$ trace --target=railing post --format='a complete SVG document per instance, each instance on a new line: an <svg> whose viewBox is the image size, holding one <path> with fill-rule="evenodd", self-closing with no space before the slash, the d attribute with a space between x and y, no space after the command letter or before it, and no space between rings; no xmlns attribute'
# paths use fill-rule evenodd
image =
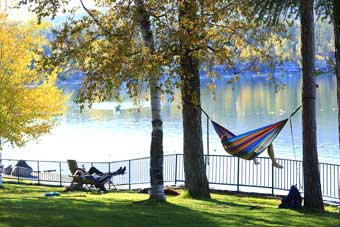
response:
<svg viewBox="0 0 340 227"><path fill-rule="evenodd" d="M108 171L110 174L110 162L108 162ZM111 179L109 182L109 189L111 189Z"/></svg>
<svg viewBox="0 0 340 227"><path fill-rule="evenodd" d="M129 169L129 190L131 190L131 160L129 160L129 165L128 163Z"/></svg>
<svg viewBox="0 0 340 227"><path fill-rule="evenodd" d="M241 191L240 190L239 182L240 180L240 159L241 158L237 157L238 162L237 167L237 192Z"/></svg>
<svg viewBox="0 0 340 227"><path fill-rule="evenodd" d="M59 171L60 183L60 187L62 187L62 173L61 166L61 162L59 162Z"/></svg>
<svg viewBox="0 0 340 227"><path fill-rule="evenodd" d="M178 158L178 154L175 154L175 181L174 179L175 183L175 187L177 183L177 166Z"/></svg>
<svg viewBox="0 0 340 227"><path fill-rule="evenodd" d="M272 188L272 196L274 196L274 178L275 180L274 173L274 167L272 164L272 185L271 190Z"/></svg>
<svg viewBox="0 0 340 227"><path fill-rule="evenodd" d="M38 185L40 185L40 168L39 161L37 161L37 165L38 177Z"/></svg>

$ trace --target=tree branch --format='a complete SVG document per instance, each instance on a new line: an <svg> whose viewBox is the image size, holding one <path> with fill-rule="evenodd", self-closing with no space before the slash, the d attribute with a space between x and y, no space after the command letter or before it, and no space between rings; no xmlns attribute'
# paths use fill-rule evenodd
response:
<svg viewBox="0 0 340 227"><path fill-rule="evenodd" d="M124 34L114 33L110 31L101 24L98 20L84 4L82 0L80 0L81 4L83 8L89 16L93 19L97 26L101 28L103 31L109 35L117 36L121 36Z"/></svg>

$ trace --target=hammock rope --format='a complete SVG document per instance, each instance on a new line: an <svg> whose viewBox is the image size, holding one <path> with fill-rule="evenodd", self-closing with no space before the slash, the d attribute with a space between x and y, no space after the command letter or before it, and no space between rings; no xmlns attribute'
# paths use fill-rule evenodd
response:
<svg viewBox="0 0 340 227"><path fill-rule="evenodd" d="M205 164L208 165L209 165L210 162L209 161L210 157L209 159L209 146L210 148L209 143L209 124L210 118L208 114L203 110L204 109L200 107L201 110L205 115L207 119L207 158L205 160Z"/></svg>
<svg viewBox="0 0 340 227"><path fill-rule="evenodd" d="M291 114L289 118L290 126L291 137L293 153L294 153L294 158L296 162L297 160L295 148L294 136L293 131L292 120L292 116L302 107L300 106L296 111ZM300 172L297 164L295 167L296 168L296 172L298 177L299 188L301 191L302 187L300 175Z"/></svg>

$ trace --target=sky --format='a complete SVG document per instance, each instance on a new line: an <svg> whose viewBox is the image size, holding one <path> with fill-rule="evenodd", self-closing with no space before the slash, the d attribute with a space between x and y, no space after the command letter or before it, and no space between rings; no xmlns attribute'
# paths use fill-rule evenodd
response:
<svg viewBox="0 0 340 227"><path fill-rule="evenodd" d="M0 12L2 12L6 11L8 14L8 20L13 21L27 21L35 18L35 14L30 12L28 6L23 6L19 9L14 9L12 6L19 0L14 1L8 0L0 0ZM81 6L80 4L80 0L71 0L68 6L69 9L76 6ZM84 0L83 2L85 3L87 7L91 7L94 4L92 0ZM60 12L57 16L63 15L64 14Z"/></svg>
<svg viewBox="0 0 340 227"><path fill-rule="evenodd" d="M27 7L26 7L22 9L11 9L11 7L10 7L13 3L13 1L7 0L0 0L0 12L6 12L8 15L8 20L13 21L18 21L22 20L24 21L28 20L33 17L32 16L28 11Z"/></svg>

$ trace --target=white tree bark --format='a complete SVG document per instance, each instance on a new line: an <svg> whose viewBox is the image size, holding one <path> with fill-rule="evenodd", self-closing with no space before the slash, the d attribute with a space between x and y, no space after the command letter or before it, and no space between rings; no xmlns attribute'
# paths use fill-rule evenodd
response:
<svg viewBox="0 0 340 227"><path fill-rule="evenodd" d="M150 155L153 160L151 160L151 167L150 171L151 181L151 187L150 198L154 198L158 200L165 201L164 187L163 176L163 130L161 114L161 93L159 88L159 84L158 77L153 76L150 81L150 88L152 120L152 139L151 146Z"/></svg>
<svg viewBox="0 0 340 227"><path fill-rule="evenodd" d="M152 120L152 133L150 153L150 169L151 187L150 198L162 201L166 200L164 192L163 167L163 131L161 113L161 93L159 85L159 79L158 75L152 74L150 77L150 83L149 81L150 88ZM145 9L143 0L134 0L137 8L137 18L143 37L144 42L146 47L148 47L152 54L155 52L154 41L153 35L151 29L150 21L148 12Z"/></svg>

